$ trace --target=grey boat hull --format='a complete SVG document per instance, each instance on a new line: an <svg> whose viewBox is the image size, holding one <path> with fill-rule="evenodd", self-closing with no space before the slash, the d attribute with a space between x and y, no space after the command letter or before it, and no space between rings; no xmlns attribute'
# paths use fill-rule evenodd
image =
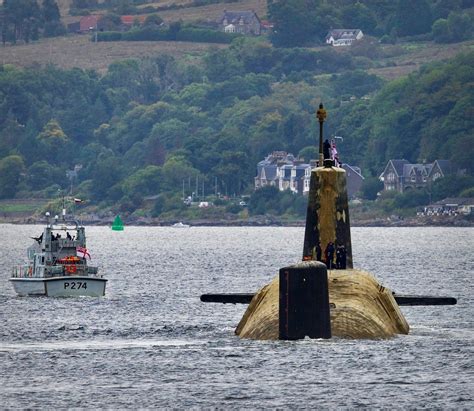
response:
<svg viewBox="0 0 474 411"><path fill-rule="evenodd" d="M10 278L16 293L20 296L35 296L64 297L84 296L97 297L105 296L105 288L107 280L103 278L83 276L64 276L62 277L40 278Z"/></svg>

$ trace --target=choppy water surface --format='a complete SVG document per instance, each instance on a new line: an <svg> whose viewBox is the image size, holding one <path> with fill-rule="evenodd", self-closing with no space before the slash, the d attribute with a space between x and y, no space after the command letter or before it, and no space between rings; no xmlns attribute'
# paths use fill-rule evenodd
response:
<svg viewBox="0 0 474 411"><path fill-rule="evenodd" d="M87 228L88 244L92 258L109 280L105 298L17 298L7 280L13 263L24 261L30 236L38 235L43 227L0 225L0 401L2 407L25 408L82 407L86 408L203 407L325 407L474 408L474 311L473 306L474 228L353 228L352 233L355 265L374 273L384 285L400 293L457 296L459 305L443 307L402 307L411 328L410 334L386 341L314 340L265 342L241 340L232 333L247 306L241 305L204 304L199 301L200 294L207 292L253 292L268 282L281 267L301 259L304 228L169 228L127 227L124 232L114 232L104 227Z"/></svg>

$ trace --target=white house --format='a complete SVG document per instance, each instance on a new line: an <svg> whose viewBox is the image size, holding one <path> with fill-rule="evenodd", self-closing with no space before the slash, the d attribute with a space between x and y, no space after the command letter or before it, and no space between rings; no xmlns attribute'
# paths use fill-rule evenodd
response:
<svg viewBox="0 0 474 411"><path fill-rule="evenodd" d="M334 29L329 31L326 37L326 43L336 47L339 46L350 46L354 41L362 39L364 35L360 29Z"/></svg>

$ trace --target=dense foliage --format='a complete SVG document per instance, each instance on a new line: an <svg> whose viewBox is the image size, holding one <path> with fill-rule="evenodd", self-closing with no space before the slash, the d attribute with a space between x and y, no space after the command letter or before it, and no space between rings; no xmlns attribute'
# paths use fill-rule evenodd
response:
<svg viewBox="0 0 474 411"><path fill-rule="evenodd" d="M150 3L150 0L76 0L72 0L70 11L70 15L83 15L98 10L106 10L121 14L127 14L131 15L136 14L154 13L158 11L175 10L184 8L205 6L210 4L225 3L231 3L239 1L237 0L190 0L184 3L178 2L167 2L163 4L157 5L156 4L143 7L137 7L140 5L145 5Z"/></svg>
<svg viewBox="0 0 474 411"><path fill-rule="evenodd" d="M451 158L473 175L472 93L474 53L460 56L446 63L433 64L406 78L384 85L380 79L357 69L357 61L350 54L328 49L318 52L300 48L284 49L274 48L260 41L240 38L234 41L229 48L210 50L198 65L163 55L149 59L117 61L103 77L92 71L58 69L54 67L19 69L5 65L0 68L0 198L54 196L59 188L66 189L73 183L76 195L103 206L116 206L128 211L141 208L149 196L153 198L155 216L183 208L182 198L194 194L195 198L218 192L229 196L252 192L256 163L273 150L285 150L311 156L316 140L315 108L322 99L329 111L326 133L345 136L339 150L343 161L361 166L365 174L377 176L389 158L405 158L410 161ZM275 212L299 215L303 212L302 203L287 193L282 193ZM268 192L252 195L249 207L250 213L260 213ZM236 205L228 204L229 212L239 211Z"/></svg>
<svg viewBox="0 0 474 411"><path fill-rule="evenodd" d="M399 0L395 1L361 0L355 2L351 0L268 0L268 10L269 18L274 24L274 31L271 36L272 43L276 46L283 47L290 47L310 45L323 43L328 30L332 28L341 28L360 29L366 34L382 37L384 41L394 42L398 38L403 38L423 35L425 39L433 37L437 42L448 42L471 38L472 34L474 1L470 0Z"/></svg>
<svg viewBox="0 0 474 411"><path fill-rule="evenodd" d="M60 20L60 15L58 6L56 0L43 0L41 3L36 0L4 0L2 5L0 5L0 33L3 45L9 42L14 44L18 41L21 40L27 43L33 40L37 40L40 36L49 37L65 34L65 29Z"/></svg>
<svg viewBox="0 0 474 411"><path fill-rule="evenodd" d="M362 167L371 169L374 175L380 170L389 158L404 158L412 162L437 159L450 159L461 168L467 170L470 174L474 174L474 147L473 140L474 118L472 111L474 104L474 94L472 90L474 53L459 56L447 63L438 63L423 67L420 71L390 83L369 103L362 101L343 108L336 113L340 118L340 133L353 136L348 143L349 152L358 154Z"/></svg>
<svg viewBox="0 0 474 411"><path fill-rule="evenodd" d="M97 41L183 41L194 42L217 43L230 44L234 39L243 36L237 33L227 33L220 31L202 28L183 26L179 22L171 24L169 27L159 27L156 25L145 25L142 27L137 27L127 32L113 31L98 32Z"/></svg>

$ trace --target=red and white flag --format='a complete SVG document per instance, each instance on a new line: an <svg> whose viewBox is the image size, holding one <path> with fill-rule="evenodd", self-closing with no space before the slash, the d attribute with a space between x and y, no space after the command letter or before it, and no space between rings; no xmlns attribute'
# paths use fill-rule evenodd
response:
<svg viewBox="0 0 474 411"><path fill-rule="evenodd" d="M91 256L87 249L88 248L78 246L76 249L77 256L82 258L86 258L87 256L90 260L91 258Z"/></svg>

